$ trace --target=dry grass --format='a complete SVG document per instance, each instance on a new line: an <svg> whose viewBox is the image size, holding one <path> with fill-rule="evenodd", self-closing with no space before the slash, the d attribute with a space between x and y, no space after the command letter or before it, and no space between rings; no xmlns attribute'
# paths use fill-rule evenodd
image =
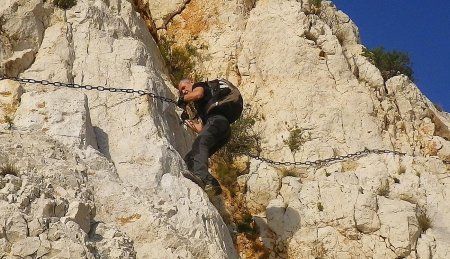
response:
<svg viewBox="0 0 450 259"><path fill-rule="evenodd" d="M427 230L432 227L431 219L430 218L427 214L427 211L424 209L422 209L419 213L417 217L419 225L423 233Z"/></svg>
<svg viewBox="0 0 450 259"><path fill-rule="evenodd" d="M312 248L311 252L312 256L316 259L320 259L325 258L327 251L327 250L322 242L316 241L315 241Z"/></svg>
<svg viewBox="0 0 450 259"><path fill-rule="evenodd" d="M380 196L388 197L389 196L390 188L389 182L387 179L381 183L377 190L377 194Z"/></svg>
<svg viewBox="0 0 450 259"><path fill-rule="evenodd" d="M350 161L346 161L342 162L342 171L345 172L354 171L359 167L359 163L357 161L351 160Z"/></svg>
<svg viewBox="0 0 450 259"><path fill-rule="evenodd" d="M124 225L129 223L134 222L142 217L141 216L140 214L134 214L128 217L121 217L116 219L119 224L123 226Z"/></svg>
<svg viewBox="0 0 450 259"><path fill-rule="evenodd" d="M10 175L18 176L19 172L18 168L12 163L10 162L6 162L0 166L0 174L1 176L5 176L9 174Z"/></svg>

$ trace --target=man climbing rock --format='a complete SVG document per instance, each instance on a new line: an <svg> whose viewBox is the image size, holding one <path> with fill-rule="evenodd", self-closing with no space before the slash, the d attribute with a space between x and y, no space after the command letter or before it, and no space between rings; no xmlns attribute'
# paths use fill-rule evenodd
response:
<svg viewBox="0 0 450 259"><path fill-rule="evenodd" d="M184 109L187 104L193 102L199 119L185 120L184 123L198 135L195 140L190 151L186 155L184 159L189 170L183 173L184 176L202 187L209 196L221 195L222 191L218 180L211 175L208 170L208 158L212 155L227 143L231 136L230 123L233 123L241 115L243 104L242 98L238 90L229 82L223 79L196 83L189 79L184 79L179 82L178 88L180 96L176 105Z"/></svg>

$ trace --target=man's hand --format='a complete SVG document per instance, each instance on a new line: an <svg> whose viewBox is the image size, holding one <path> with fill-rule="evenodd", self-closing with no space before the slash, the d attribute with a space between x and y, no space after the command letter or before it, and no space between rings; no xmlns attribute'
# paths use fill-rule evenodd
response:
<svg viewBox="0 0 450 259"><path fill-rule="evenodd" d="M182 94L178 99L176 105L180 108L184 109L185 108L187 104L184 99L184 97Z"/></svg>
<svg viewBox="0 0 450 259"><path fill-rule="evenodd" d="M201 129L202 131L203 126L201 122L202 121L196 120L186 120L185 123L190 129L196 133L200 133Z"/></svg>

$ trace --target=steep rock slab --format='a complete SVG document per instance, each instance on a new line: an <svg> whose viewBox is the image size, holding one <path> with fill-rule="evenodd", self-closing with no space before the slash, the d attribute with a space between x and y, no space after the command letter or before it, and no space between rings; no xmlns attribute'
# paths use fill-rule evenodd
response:
<svg viewBox="0 0 450 259"><path fill-rule="evenodd" d="M185 170L180 154L186 153L191 137L181 126L172 105L140 96L125 94L98 92L81 92L74 90L60 90L28 83L25 87L27 92L15 122L19 128L33 134L42 132L66 144L73 156L89 175L89 185L93 190L97 218L126 232L134 242L138 257L147 258L174 257L193 258L203 257L214 258L237 258L228 230L219 215L200 188L186 179L179 177L179 171ZM21 76L47 80L148 90L162 96L171 97L170 84L158 50L149 32L129 1L78 1L78 5L67 11L55 10L51 4L38 1L49 12L49 23L44 23L44 33L33 64ZM75 203L41 199L34 207L37 213L62 217L61 224L55 224L49 240L56 241L62 225L77 226L83 232L87 230L87 218L94 215L79 206L70 206ZM70 244L63 240L51 246L67 256L68 247L81 253L73 253L76 257L84 255L81 251L84 244ZM109 249L100 246L115 244L113 239L99 245L99 253L109 254ZM96 142L86 141L88 132L94 132ZM42 244L43 248L35 253L45 253L48 249L47 243ZM64 127L74 132L68 136L63 136ZM33 232L39 233L40 225L34 222ZM69 187L67 191L57 190L68 195L75 193ZM111 231L106 231L104 235L117 237ZM85 129L86 137L81 132L77 129ZM17 12L18 19L25 14ZM104 153L104 158L95 148Z"/></svg>

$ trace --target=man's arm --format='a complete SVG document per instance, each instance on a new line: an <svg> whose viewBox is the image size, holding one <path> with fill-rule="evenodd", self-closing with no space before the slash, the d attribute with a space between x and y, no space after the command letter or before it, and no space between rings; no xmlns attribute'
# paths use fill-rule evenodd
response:
<svg viewBox="0 0 450 259"><path fill-rule="evenodd" d="M197 87L193 89L193 91L185 95L184 96L183 100L188 103L193 101L197 101L203 98L204 94L204 88L202 87Z"/></svg>

